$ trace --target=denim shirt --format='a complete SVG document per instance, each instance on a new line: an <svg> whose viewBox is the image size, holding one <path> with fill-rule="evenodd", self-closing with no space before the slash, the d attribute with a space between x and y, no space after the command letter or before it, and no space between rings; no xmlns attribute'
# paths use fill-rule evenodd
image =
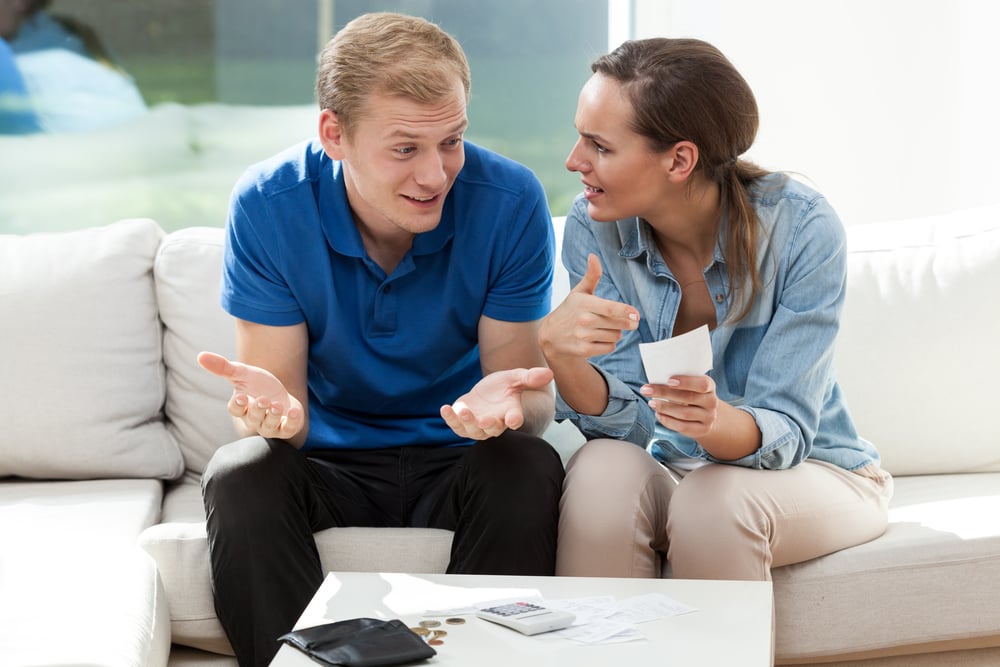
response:
<svg viewBox="0 0 1000 667"><path fill-rule="evenodd" d="M714 302L718 325L711 333L713 368L710 372L719 399L751 414L760 430L763 442L758 450L736 461L716 460L694 440L659 425L646 399L637 392L646 381L638 345L671 337L681 298L681 288L659 253L647 222L637 218L598 223L589 217L585 199L578 197L566 219L561 258L575 286L586 271L588 253L598 255L604 271L595 293L601 297L631 304L640 311L639 329L625 332L614 352L591 358L591 363L606 378L610 402L600 416L578 415L557 395L556 419L570 419L588 439L611 438L634 442L662 461L693 458L754 468L783 469L811 458L852 470L880 461L874 446L858 436L832 368L833 350L846 289L846 234L838 217L823 196L793 180L775 173L757 182L751 191L751 202L760 221L756 262L762 286L748 314L735 323L725 320L730 310L741 306L732 302L723 249L724 219L711 263L704 270L704 278Z"/></svg>

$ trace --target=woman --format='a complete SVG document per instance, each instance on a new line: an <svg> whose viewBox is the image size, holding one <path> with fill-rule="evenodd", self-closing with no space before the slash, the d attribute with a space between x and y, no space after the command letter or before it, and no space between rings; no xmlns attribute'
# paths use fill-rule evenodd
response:
<svg viewBox="0 0 1000 667"><path fill-rule="evenodd" d="M832 369L833 348L845 291L846 269L845 234L841 222L823 196L784 175L770 173L740 158L752 145L759 124L755 99L745 80L716 48L700 40L660 38L628 42L597 60L579 98L576 122L579 138L567 160L567 168L580 174L585 189L567 216L562 257L575 289L543 322L538 336L558 388L557 418L571 419L589 440L568 464L561 507L557 575L657 577L665 555L673 577L769 580L771 568L807 560L876 538L885 531L892 483L871 443L858 436ZM665 385L647 383L638 345L682 334L704 325L711 330L713 368L708 375L672 377Z"/></svg>

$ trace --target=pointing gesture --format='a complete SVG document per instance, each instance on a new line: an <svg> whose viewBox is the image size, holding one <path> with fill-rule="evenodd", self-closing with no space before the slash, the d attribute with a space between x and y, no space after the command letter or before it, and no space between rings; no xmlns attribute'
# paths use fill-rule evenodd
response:
<svg viewBox="0 0 1000 667"><path fill-rule="evenodd" d="M573 288L572 292L592 295L594 294L603 274L603 270L598 257L593 254L589 254L588 257L587 271L581 279L579 283Z"/></svg>
<svg viewBox="0 0 1000 667"><path fill-rule="evenodd" d="M539 339L545 356L550 362L562 358L586 358L609 353L614 350L624 331L634 330L638 327L639 312L630 305L594 296L603 273L599 258L592 253L588 257L587 271L562 303L543 320L539 332Z"/></svg>

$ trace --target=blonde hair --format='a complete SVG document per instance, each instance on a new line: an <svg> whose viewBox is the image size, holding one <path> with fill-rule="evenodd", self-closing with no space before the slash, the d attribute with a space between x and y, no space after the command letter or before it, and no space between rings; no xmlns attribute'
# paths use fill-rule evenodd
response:
<svg viewBox="0 0 1000 667"><path fill-rule="evenodd" d="M471 74L466 57L457 40L436 25L422 18L387 12L365 14L349 22L327 44L320 54L317 75L316 91L319 108L332 110L347 133L363 115L369 96L374 93L403 96L421 103L437 102L453 93L456 76L461 81L467 101L471 87Z"/></svg>

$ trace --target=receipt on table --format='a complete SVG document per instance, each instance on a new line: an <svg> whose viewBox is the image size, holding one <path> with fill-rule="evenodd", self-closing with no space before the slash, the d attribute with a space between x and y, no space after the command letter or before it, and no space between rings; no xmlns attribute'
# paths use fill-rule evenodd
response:
<svg viewBox="0 0 1000 667"><path fill-rule="evenodd" d="M638 346L648 382L652 384L664 384L674 375L702 375L712 369L712 352L708 326L704 325L683 334L652 343L643 343Z"/></svg>

